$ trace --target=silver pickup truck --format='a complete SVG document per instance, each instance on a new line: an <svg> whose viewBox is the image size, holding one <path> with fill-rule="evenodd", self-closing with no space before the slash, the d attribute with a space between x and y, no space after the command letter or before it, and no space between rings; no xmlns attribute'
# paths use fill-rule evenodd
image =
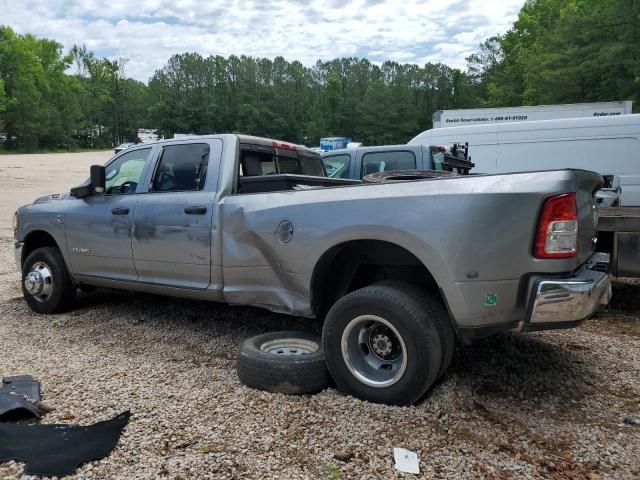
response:
<svg viewBox="0 0 640 480"><path fill-rule="evenodd" d="M594 251L598 215L594 197L603 177L589 171L565 170L494 175L448 176L429 180L374 184L327 178L318 154L301 146L254 137L227 134L184 138L134 146L113 157L105 166L92 166L89 181L68 193L43 197L15 212L15 251L25 299L36 313L54 313L72 307L76 289L85 286L109 287L261 307L292 315L323 318L322 344L329 369L339 389L372 401L405 404L417 402L444 371L451 360L456 338L462 342L511 329L527 331L575 326L610 298L608 256Z"/></svg>

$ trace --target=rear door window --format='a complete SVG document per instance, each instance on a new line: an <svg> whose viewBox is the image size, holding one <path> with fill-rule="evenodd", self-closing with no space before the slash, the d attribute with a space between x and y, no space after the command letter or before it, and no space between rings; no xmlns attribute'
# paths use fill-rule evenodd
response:
<svg viewBox="0 0 640 480"><path fill-rule="evenodd" d="M198 191L203 189L205 185L210 149L208 144L185 144L183 145L171 145L163 147L159 163L153 181L152 190L156 192L183 191Z"/></svg>
<svg viewBox="0 0 640 480"><path fill-rule="evenodd" d="M387 151L383 152L373 152L364 154L362 160L362 176L374 173L396 170L407 170L416 169L416 159L414 153L410 151Z"/></svg>

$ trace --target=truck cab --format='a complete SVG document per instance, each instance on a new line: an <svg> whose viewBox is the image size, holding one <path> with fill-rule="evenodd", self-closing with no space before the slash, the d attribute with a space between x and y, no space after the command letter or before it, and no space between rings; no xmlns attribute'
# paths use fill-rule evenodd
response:
<svg viewBox="0 0 640 480"><path fill-rule="evenodd" d="M449 147L441 146L413 145L394 145L362 147L351 149L342 149L323 153L322 158L328 176L333 178L360 179L370 174L402 170L427 170L446 171L467 174L473 166L468 155L468 147L455 144Z"/></svg>

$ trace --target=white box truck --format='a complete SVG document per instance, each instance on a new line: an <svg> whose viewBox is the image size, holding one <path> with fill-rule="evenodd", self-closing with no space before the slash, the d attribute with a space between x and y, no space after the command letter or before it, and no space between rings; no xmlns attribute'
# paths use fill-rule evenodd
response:
<svg viewBox="0 0 640 480"><path fill-rule="evenodd" d="M613 255L612 263L613 273L622 276L640 276L640 114L626 115L485 124L433 129L423 132L411 140L408 144L430 145L469 144L470 161L476 163L473 172L486 173L497 173L572 168L596 171L603 175L617 175L621 184L620 208L601 208L598 241L598 248Z"/></svg>
<svg viewBox="0 0 640 480"><path fill-rule="evenodd" d="M476 164L474 172L497 173L567 168L576 168L595 171L603 175L619 175L622 189L620 200L621 206L640 206L640 114L616 116L562 119L506 123L498 123L433 129L423 132L411 140L408 144L441 145L469 143L471 159Z"/></svg>
<svg viewBox="0 0 640 480"><path fill-rule="evenodd" d="M615 101L613 102L605 102L570 104L547 105L512 107L470 109L448 110L438 110L433 115L433 128L443 128L494 123L531 121L585 117L604 117L631 114L633 101Z"/></svg>

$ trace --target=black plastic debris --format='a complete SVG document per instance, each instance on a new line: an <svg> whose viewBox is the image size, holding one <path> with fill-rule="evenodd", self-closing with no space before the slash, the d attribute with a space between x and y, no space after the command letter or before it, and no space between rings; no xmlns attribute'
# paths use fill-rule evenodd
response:
<svg viewBox="0 0 640 480"><path fill-rule="evenodd" d="M2 381L0 388L0 422L22 417L35 417L40 418L44 412L34 404L40 400L40 384L31 375L22 375L18 376L6 377Z"/></svg>
<svg viewBox="0 0 640 480"><path fill-rule="evenodd" d="M31 401L36 402L41 399L40 384L32 375L19 375L15 376L5 377L2 382L2 389L7 389L16 394L28 397Z"/></svg>
<svg viewBox="0 0 640 480"><path fill-rule="evenodd" d="M624 424L626 425L635 426L640 425L640 420L636 419L632 417L625 417L623 421Z"/></svg>
<svg viewBox="0 0 640 480"><path fill-rule="evenodd" d="M81 426L65 424L0 424L0 462L12 460L26 463L23 474L49 476L63 476L71 474L77 467L86 462L103 458L111 453L117 444L122 433L130 418L130 412L126 411L110 420L87 426Z"/></svg>

